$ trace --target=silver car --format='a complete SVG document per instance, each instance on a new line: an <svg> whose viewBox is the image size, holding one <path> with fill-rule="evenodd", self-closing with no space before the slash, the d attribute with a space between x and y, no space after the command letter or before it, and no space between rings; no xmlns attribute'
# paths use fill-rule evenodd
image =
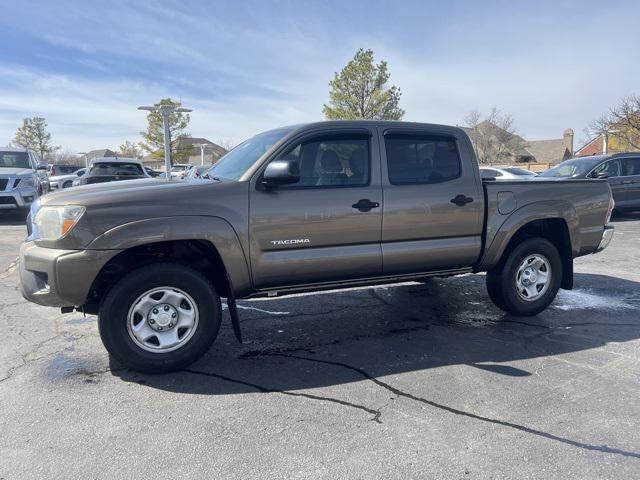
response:
<svg viewBox="0 0 640 480"><path fill-rule="evenodd" d="M510 166L500 167L487 167L481 166L480 169L481 176L484 180L489 178L499 180L521 180L535 177L539 174L523 168Z"/></svg>
<svg viewBox="0 0 640 480"><path fill-rule="evenodd" d="M36 153L28 149L5 148L0 151L0 210L27 209L34 200L48 191L48 183L46 176L47 164L40 162Z"/></svg>

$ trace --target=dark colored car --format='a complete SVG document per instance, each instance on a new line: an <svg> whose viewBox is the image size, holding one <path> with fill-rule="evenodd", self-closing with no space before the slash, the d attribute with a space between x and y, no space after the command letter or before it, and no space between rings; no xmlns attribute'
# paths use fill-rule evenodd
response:
<svg viewBox="0 0 640 480"><path fill-rule="evenodd" d="M146 167L143 167L146 173L151 177L157 177L161 175L163 173L161 172L145 166Z"/></svg>
<svg viewBox="0 0 640 480"><path fill-rule="evenodd" d="M145 171L142 165L138 160L121 158L103 158L93 162L89 167L87 173L74 182L74 185L82 185L134 179L148 178L149 176Z"/></svg>
<svg viewBox="0 0 640 480"><path fill-rule="evenodd" d="M607 155L602 155L570 159L540 174L539 178L547 179L551 178L564 179L608 179L615 203L615 207L617 211L630 210L640 210L640 152L630 152Z"/></svg>

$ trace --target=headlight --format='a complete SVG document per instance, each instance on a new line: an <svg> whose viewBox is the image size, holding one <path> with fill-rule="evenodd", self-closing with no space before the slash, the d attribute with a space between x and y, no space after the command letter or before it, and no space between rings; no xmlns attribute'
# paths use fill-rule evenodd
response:
<svg viewBox="0 0 640 480"><path fill-rule="evenodd" d="M36 180L34 176L30 176L28 177L19 177L19 181L16 187L19 188L32 188L36 186Z"/></svg>
<svg viewBox="0 0 640 480"><path fill-rule="evenodd" d="M43 240L55 241L65 236L76 224L80 219L85 211L85 207L79 206L68 205L66 206L44 206L39 209L33 218L34 231L31 236Z"/></svg>

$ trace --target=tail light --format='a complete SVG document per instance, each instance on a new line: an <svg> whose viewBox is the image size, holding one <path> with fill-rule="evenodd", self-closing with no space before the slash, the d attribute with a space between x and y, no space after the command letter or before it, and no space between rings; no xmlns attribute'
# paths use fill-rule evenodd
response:
<svg viewBox="0 0 640 480"><path fill-rule="evenodd" d="M605 224L608 224L610 220L615 206L615 202L613 198L614 197L610 197L609 204L605 221Z"/></svg>

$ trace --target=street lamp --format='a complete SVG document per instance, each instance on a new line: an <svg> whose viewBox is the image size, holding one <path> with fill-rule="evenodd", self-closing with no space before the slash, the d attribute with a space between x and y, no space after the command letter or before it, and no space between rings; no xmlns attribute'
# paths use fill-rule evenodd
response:
<svg viewBox="0 0 640 480"><path fill-rule="evenodd" d="M88 152L78 152L79 155L83 155L85 159L85 168L88 167Z"/></svg>
<svg viewBox="0 0 640 480"><path fill-rule="evenodd" d="M193 111L187 108L177 107L174 105L168 105L156 104L153 106L139 106L137 110L144 110L162 114L164 134L164 152L166 176L167 180L171 179L170 171L171 167L170 148L171 150L171 138L169 124L169 116L173 113L184 113Z"/></svg>
<svg viewBox="0 0 640 480"><path fill-rule="evenodd" d="M603 154L608 154L608 146L609 134L614 133L612 134L620 133L620 130L616 129L611 129L613 130L605 130L603 134L604 137L603 142Z"/></svg>
<svg viewBox="0 0 640 480"><path fill-rule="evenodd" d="M204 164L204 153L205 149L208 145L209 144L201 143L196 145L196 146L200 147L201 153L201 166L205 165Z"/></svg>

